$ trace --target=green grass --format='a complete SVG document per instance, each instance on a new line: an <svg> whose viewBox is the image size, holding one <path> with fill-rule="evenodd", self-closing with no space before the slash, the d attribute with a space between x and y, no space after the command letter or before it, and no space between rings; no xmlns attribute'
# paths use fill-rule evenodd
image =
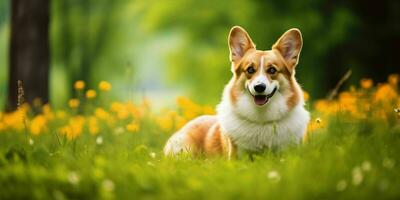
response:
<svg viewBox="0 0 400 200"><path fill-rule="evenodd" d="M144 125L139 133L122 133L117 135L112 131L100 134L103 140L102 144L96 144L96 137L86 134L74 141L68 141L64 138L58 139L54 133L44 134L33 138L34 144L30 145L25 134L16 132L0 133L0 199L158 199L339 199L398 199L400 195L400 171L398 167L400 160L400 132L399 121L389 124L383 121L365 121L334 117L328 127L323 127L312 134L307 143L278 152L266 152L256 156L253 162L246 157L230 161L220 159L166 158L162 156L161 148L169 135L160 132L151 124Z"/></svg>

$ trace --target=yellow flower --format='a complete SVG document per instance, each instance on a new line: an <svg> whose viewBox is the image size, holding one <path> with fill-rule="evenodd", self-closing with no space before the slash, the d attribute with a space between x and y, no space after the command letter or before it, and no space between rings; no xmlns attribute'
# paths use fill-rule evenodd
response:
<svg viewBox="0 0 400 200"><path fill-rule="evenodd" d="M85 87L85 82L81 80L79 80L75 82L74 87L76 90L83 90Z"/></svg>
<svg viewBox="0 0 400 200"><path fill-rule="evenodd" d="M337 103L332 101L323 100L317 100L314 106L316 108L314 109L320 112L325 114L329 114L336 113L338 110L339 109Z"/></svg>
<svg viewBox="0 0 400 200"><path fill-rule="evenodd" d="M3 118L2 116L3 128L5 129L12 128L10 129L19 130L23 130L25 126L25 122L27 115L28 110L29 112L29 107L27 104L23 104L16 110L10 113L4 114Z"/></svg>
<svg viewBox="0 0 400 200"><path fill-rule="evenodd" d="M91 89L86 92L86 97L89 99L95 98L97 94L95 90Z"/></svg>
<svg viewBox="0 0 400 200"><path fill-rule="evenodd" d="M184 118L179 116L176 116L175 123L176 129L179 129L183 127L187 122L188 121Z"/></svg>
<svg viewBox="0 0 400 200"><path fill-rule="evenodd" d="M85 120L84 117L77 115L79 116L75 116L70 119L68 125L64 126L59 129L60 133L65 134L68 140L72 140L76 138L83 133L82 132L82 131Z"/></svg>
<svg viewBox="0 0 400 200"><path fill-rule="evenodd" d="M70 99L68 103L68 104L70 108L77 108L79 106L80 102L78 99L74 98L72 99Z"/></svg>
<svg viewBox="0 0 400 200"><path fill-rule="evenodd" d="M123 109L123 104L119 102L112 102L111 105L111 111L116 112L116 114L119 110Z"/></svg>
<svg viewBox="0 0 400 200"><path fill-rule="evenodd" d="M343 111L347 111L353 114L357 114L357 97L354 93L348 92L343 92L339 94L339 99L340 107Z"/></svg>
<svg viewBox="0 0 400 200"><path fill-rule="evenodd" d="M0 122L0 131L4 131L6 127L5 128L5 124L2 122Z"/></svg>
<svg viewBox="0 0 400 200"><path fill-rule="evenodd" d="M372 79L368 79L364 78L363 80L362 78L360 82L361 88L365 89L369 89L373 86L373 82Z"/></svg>
<svg viewBox="0 0 400 200"><path fill-rule="evenodd" d="M180 96L182 97L178 97L176 101L179 107L181 108L186 119L192 119L201 114L202 108L201 110L201 106L198 105L190 100L189 98Z"/></svg>
<svg viewBox="0 0 400 200"><path fill-rule="evenodd" d="M214 115L215 113L214 108L210 106L204 106L203 109L203 114L208 115Z"/></svg>
<svg viewBox="0 0 400 200"><path fill-rule="evenodd" d="M139 119L142 115L141 109L140 111L132 102L128 102L125 106L126 108L135 119Z"/></svg>
<svg viewBox="0 0 400 200"><path fill-rule="evenodd" d="M105 81L101 81L99 84L99 89L103 91L107 91L111 90L112 86L109 82Z"/></svg>
<svg viewBox="0 0 400 200"><path fill-rule="evenodd" d="M95 134L99 133L99 129L98 122L97 118L92 116L92 117L89 118L88 123L89 133L93 135L97 135Z"/></svg>
<svg viewBox="0 0 400 200"><path fill-rule="evenodd" d="M120 109L119 111L118 109L117 115L118 119L122 119L121 120L125 119L129 117L129 113L127 109Z"/></svg>
<svg viewBox="0 0 400 200"><path fill-rule="evenodd" d="M325 119L324 121L320 118L319 117L314 120L311 120L309 124L308 125L305 136L303 139L305 141L307 141L310 137L310 135L315 133L318 130L324 127L326 127L326 123Z"/></svg>
<svg viewBox="0 0 400 200"><path fill-rule="evenodd" d="M95 111L95 113L94 113L96 117L103 120L107 120L109 117L109 113L102 108L96 108Z"/></svg>
<svg viewBox="0 0 400 200"><path fill-rule="evenodd" d="M34 135L38 135L42 132L48 131L47 130L46 125L47 121L44 115L37 115L37 116L33 118L30 124L30 132Z"/></svg>
<svg viewBox="0 0 400 200"><path fill-rule="evenodd" d="M45 104L44 106L43 104L42 111L43 113L46 118L46 119L50 120L54 118L54 115L51 108L49 104Z"/></svg>
<svg viewBox="0 0 400 200"><path fill-rule="evenodd" d="M156 121L158 125L161 129L162 130L166 132L167 132L172 130L174 124L173 119L174 117L171 116L171 113L166 113L168 114L165 114L161 116L157 117Z"/></svg>
<svg viewBox="0 0 400 200"><path fill-rule="evenodd" d="M392 86L396 88L397 88L399 80L399 74L392 74L388 76L388 83Z"/></svg>
<svg viewBox="0 0 400 200"><path fill-rule="evenodd" d="M66 125L67 126L64 126L60 128L59 127L59 132L64 135L66 135L67 139L71 140L75 138L72 128L70 126Z"/></svg>
<svg viewBox="0 0 400 200"><path fill-rule="evenodd" d="M130 123L126 125L126 129L131 132L135 132L139 131L139 124L137 123L131 122L133 123Z"/></svg>
<svg viewBox="0 0 400 200"><path fill-rule="evenodd" d="M387 84L382 84L380 85L379 85L377 90L375 94L375 101L380 102L389 102L397 98L397 92L391 85Z"/></svg>

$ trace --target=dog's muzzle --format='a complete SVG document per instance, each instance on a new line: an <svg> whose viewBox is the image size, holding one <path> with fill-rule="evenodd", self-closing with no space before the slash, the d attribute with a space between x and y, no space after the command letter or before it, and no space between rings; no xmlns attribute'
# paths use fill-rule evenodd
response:
<svg viewBox="0 0 400 200"><path fill-rule="evenodd" d="M262 106L268 102L270 98L274 95L277 90L277 86L275 86L275 87L271 93L267 95L253 95L254 101L256 105L261 106Z"/></svg>

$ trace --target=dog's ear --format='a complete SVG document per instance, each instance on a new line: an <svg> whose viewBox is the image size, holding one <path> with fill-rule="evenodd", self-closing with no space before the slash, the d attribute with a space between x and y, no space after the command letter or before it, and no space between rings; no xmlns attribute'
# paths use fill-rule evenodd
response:
<svg viewBox="0 0 400 200"><path fill-rule="evenodd" d="M279 51L279 52L285 60L288 66L290 71L293 71L294 67L297 65L302 47L303 42L302 40L302 36L300 30L295 28L292 28L284 33L272 47L272 49L275 49Z"/></svg>
<svg viewBox="0 0 400 200"><path fill-rule="evenodd" d="M230 58L231 62L238 62L244 55L247 51L251 49L255 49L255 46L248 34L244 29L239 26L234 26L230 31L228 40L230 51Z"/></svg>

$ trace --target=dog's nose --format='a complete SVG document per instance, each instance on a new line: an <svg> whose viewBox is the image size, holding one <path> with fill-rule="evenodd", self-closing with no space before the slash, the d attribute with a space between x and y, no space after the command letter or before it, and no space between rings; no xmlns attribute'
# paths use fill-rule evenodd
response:
<svg viewBox="0 0 400 200"><path fill-rule="evenodd" d="M260 84L258 84L254 86L254 90L259 93L264 92L265 88L266 90L266 85L262 83Z"/></svg>

